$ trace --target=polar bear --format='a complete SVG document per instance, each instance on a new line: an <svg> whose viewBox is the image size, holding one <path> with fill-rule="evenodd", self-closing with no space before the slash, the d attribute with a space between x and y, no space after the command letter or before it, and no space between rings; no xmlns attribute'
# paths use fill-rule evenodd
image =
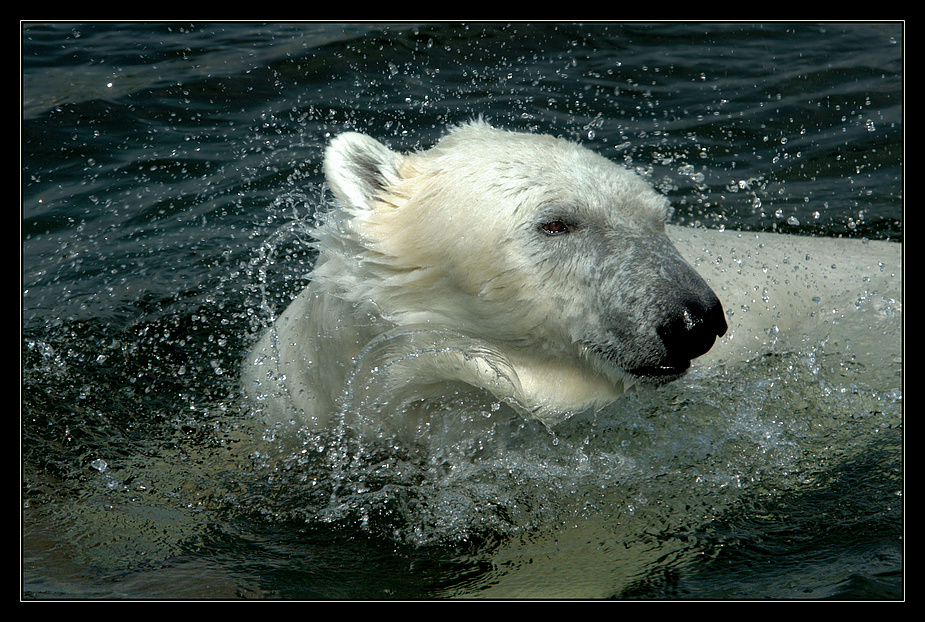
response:
<svg viewBox="0 0 925 622"><path fill-rule="evenodd" d="M640 176L569 140L497 129L480 120L454 127L430 150L401 155L362 133L342 133L326 149L323 172L340 207L327 213L316 231L318 257L309 283L260 339L244 362L243 383L268 422L317 429L327 427L346 403L405 413L468 391L511 406L523 415L551 425L576 412L609 404L627 391L663 385L684 375L694 360L712 351L712 363L742 354L801 321L814 296L857 295L866 278L898 270L897 244L812 240L810 251L804 239L667 227L668 202Z"/></svg>

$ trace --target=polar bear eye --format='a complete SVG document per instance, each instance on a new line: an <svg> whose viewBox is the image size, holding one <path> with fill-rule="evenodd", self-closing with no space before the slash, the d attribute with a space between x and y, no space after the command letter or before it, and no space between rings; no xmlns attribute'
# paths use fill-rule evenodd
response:
<svg viewBox="0 0 925 622"><path fill-rule="evenodd" d="M540 225L541 230L548 235L560 235L568 233L572 230L571 226L567 223L561 220L552 220L554 221L545 222Z"/></svg>

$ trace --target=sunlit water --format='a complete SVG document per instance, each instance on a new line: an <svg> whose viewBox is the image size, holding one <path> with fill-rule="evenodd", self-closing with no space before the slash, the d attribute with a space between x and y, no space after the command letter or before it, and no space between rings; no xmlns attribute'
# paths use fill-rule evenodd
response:
<svg viewBox="0 0 925 622"><path fill-rule="evenodd" d="M286 438L259 425L239 396L237 373L246 348L304 284L312 265L311 230L315 210L330 203L320 176L320 152L331 134L358 128L400 149L431 145L447 125L482 114L497 125L566 135L641 171L673 200L675 223L902 241L902 29L896 25L556 25L419 25L26 25L23 30L22 575L26 598L564 598L897 598L902 596L902 328L896 319L863 317L849 340L756 351L747 361L690 376L658 391L628 396L604 411L574 417L552 428L520 418L506 407L461 396L414 442L389 429L374 439L352 433L368 414L347 404L330 433ZM877 364L858 357L876 343Z"/></svg>

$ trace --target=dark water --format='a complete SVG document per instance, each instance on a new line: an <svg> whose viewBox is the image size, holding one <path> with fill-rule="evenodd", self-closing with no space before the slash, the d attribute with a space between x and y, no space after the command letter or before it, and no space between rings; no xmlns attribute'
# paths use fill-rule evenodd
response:
<svg viewBox="0 0 925 622"><path fill-rule="evenodd" d="M565 135L645 173L673 201L675 223L902 241L903 35L902 24L354 24L26 24L22 28L22 591L27 598L429 598L433 597L796 598L892 599L903 598L902 383L898 364L873 375L818 364L823 353L781 353L758 359L745 376L693 379L653 396L631 399L596 419L578 418L553 431L511 420L482 446L451 446L439 457L396 455L337 439L292 450L264 441L237 396L236 375L244 350L305 282L313 257L308 245L313 211L328 200L320 175L320 153L329 136L348 129L364 131L401 150L431 145L449 125L481 114L499 126ZM883 336L898 351L898 331Z"/></svg>

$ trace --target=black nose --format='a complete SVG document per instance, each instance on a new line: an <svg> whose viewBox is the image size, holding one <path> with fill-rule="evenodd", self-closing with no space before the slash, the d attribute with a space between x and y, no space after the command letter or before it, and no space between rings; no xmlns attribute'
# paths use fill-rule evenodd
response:
<svg viewBox="0 0 925 622"><path fill-rule="evenodd" d="M711 290L705 295L690 295L682 297L672 305L663 323L658 327L657 332L663 343L670 359L689 361L706 353L712 348L717 337L725 334L727 327L721 303Z"/></svg>

